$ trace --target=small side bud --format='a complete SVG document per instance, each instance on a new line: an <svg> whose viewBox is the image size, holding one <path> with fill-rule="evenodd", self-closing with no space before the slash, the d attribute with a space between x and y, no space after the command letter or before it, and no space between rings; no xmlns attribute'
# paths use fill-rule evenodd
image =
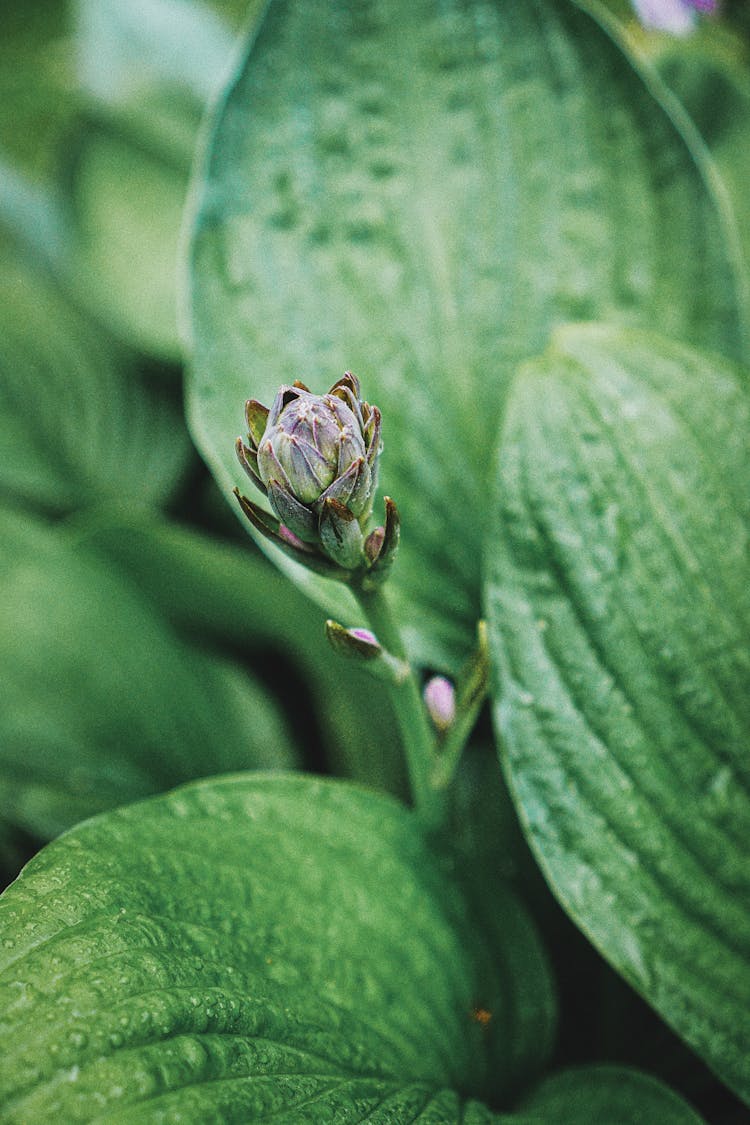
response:
<svg viewBox="0 0 750 1125"><path fill-rule="evenodd" d="M429 680L424 689L423 696L428 713L435 728L441 734L445 733L452 725L456 716L456 694L453 684L443 676L436 676Z"/></svg>
<svg viewBox="0 0 750 1125"><path fill-rule="evenodd" d="M394 683L403 683L410 674L410 667L406 662L394 656L382 647L373 633L365 628L348 629L336 621L328 619L325 625L326 635L333 649L341 655L360 662L373 674Z"/></svg>
<svg viewBox="0 0 750 1125"><path fill-rule="evenodd" d="M366 661L376 659L381 655L382 649L374 634L368 630L362 628L348 629L333 620L329 619L325 625L327 638L335 651L342 655L352 658Z"/></svg>
<svg viewBox="0 0 750 1125"><path fill-rule="evenodd" d="M429 713L439 733L440 751L433 773L433 783L437 789L443 789L449 784L456 770L464 747L474 727L487 694L489 674L489 656L486 621L480 620L477 624L477 645L475 651L458 677L455 688L441 677L435 677L425 688L425 702ZM452 710L452 716L446 726L445 720Z"/></svg>
<svg viewBox="0 0 750 1125"><path fill-rule="evenodd" d="M719 6L717 0L630 0L640 21L645 28L665 32L677 36L685 36L695 29L699 14L706 15L716 14Z"/></svg>

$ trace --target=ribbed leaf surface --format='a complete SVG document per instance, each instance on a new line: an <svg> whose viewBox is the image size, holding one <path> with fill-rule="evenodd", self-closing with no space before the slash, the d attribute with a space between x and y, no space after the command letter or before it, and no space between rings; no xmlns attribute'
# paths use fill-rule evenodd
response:
<svg viewBox="0 0 750 1125"><path fill-rule="evenodd" d="M512 396L501 449L494 536L488 555L487 608L499 678L496 717L516 802L546 876L567 910L605 955L739 1094L750 1098L750 759L750 592L748 556L750 501L750 404L735 372L714 359L651 335L599 328L561 332L550 352L521 371Z"/></svg>
<svg viewBox="0 0 750 1125"><path fill-rule="evenodd" d="M463 1106L457 1093L497 1095L512 1077L507 1063L522 1042L530 1059L548 1042L551 1015L548 978L533 931L509 892L493 887L495 926L477 929L471 908L421 839L413 815L389 799L344 785L297 777L239 777L198 784L93 820L44 849L0 901L3 941L0 956L0 1121L32 1124L51 1120L133 1122L248 1122L275 1116L284 1121L491 1122L496 1118L480 1105Z"/></svg>

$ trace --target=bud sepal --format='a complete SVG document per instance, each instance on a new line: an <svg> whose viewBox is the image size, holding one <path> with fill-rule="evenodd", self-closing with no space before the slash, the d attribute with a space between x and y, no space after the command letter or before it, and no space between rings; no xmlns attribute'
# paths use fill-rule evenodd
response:
<svg viewBox="0 0 750 1125"><path fill-rule="evenodd" d="M455 684L444 681L452 694L452 708L446 688L435 682L444 679L436 676L426 687L424 697L427 710L438 733L439 743L439 754L433 770L432 783L438 789L445 789L453 778L465 745L474 727L487 694L489 678L489 653L486 621L480 620L477 624L477 644L474 652L461 672ZM436 713L436 703L447 719L452 709L452 716L442 728Z"/></svg>
<svg viewBox="0 0 750 1125"><path fill-rule="evenodd" d="M235 488L234 493L244 514L254 528L267 540L275 545L287 555L316 573L328 578L340 578L342 573L339 567L307 545L287 527L264 509L250 501Z"/></svg>
<svg viewBox="0 0 750 1125"><path fill-rule="evenodd" d="M385 497L386 520L384 525L376 528L368 535L364 543L364 554L368 565L362 576L362 585L364 590L372 590L378 588L388 576L397 556L400 539L400 518L396 504L390 497Z"/></svg>

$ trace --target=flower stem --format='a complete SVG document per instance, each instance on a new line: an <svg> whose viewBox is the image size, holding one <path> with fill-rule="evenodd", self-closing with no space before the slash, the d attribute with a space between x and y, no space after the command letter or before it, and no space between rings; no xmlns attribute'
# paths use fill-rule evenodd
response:
<svg viewBox="0 0 750 1125"><path fill-rule="evenodd" d="M433 770L431 781L434 787L441 791L450 784L454 776L464 749L474 727L487 694L489 673L489 660L486 621L480 620L477 627L477 648L462 672L457 683L456 718L448 730L439 748L439 754Z"/></svg>
<svg viewBox="0 0 750 1125"><path fill-rule="evenodd" d="M444 792L436 787L433 780L436 758L436 745L414 671L410 669L409 674L400 680L390 682L391 699L403 741L413 802L418 814L427 828L437 828L443 819L446 805ZM407 656L400 632L393 616L384 588L372 590L355 589L354 593L367 617L369 625L381 644L397 659L407 663Z"/></svg>

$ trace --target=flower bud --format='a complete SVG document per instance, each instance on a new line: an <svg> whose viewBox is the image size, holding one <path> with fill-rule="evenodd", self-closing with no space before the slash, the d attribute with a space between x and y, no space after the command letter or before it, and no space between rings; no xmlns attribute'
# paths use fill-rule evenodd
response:
<svg viewBox="0 0 750 1125"><path fill-rule="evenodd" d="M348 372L323 396L314 395L301 381L280 388L270 409L253 399L246 402L247 442L237 439L237 456L256 487L267 496L276 519L237 493L243 510L255 527L313 569L347 580L348 575L379 571L377 581L381 581L394 556L397 539L397 513L391 500L386 503L386 531L366 535L377 485L381 422L380 411L361 399L359 381ZM389 551L381 551L384 538L388 538Z"/></svg>
<svg viewBox="0 0 750 1125"><path fill-rule="evenodd" d="M456 696L453 684L443 676L434 676L425 686L423 696L426 707L433 724L438 732L443 733L453 724L456 714Z"/></svg>
<svg viewBox="0 0 750 1125"><path fill-rule="evenodd" d="M384 649L371 631L364 628L346 628L338 622L329 619L325 624L326 635L332 647L338 654L362 664L370 672L380 678L399 684L405 682L410 673L410 665Z"/></svg>

